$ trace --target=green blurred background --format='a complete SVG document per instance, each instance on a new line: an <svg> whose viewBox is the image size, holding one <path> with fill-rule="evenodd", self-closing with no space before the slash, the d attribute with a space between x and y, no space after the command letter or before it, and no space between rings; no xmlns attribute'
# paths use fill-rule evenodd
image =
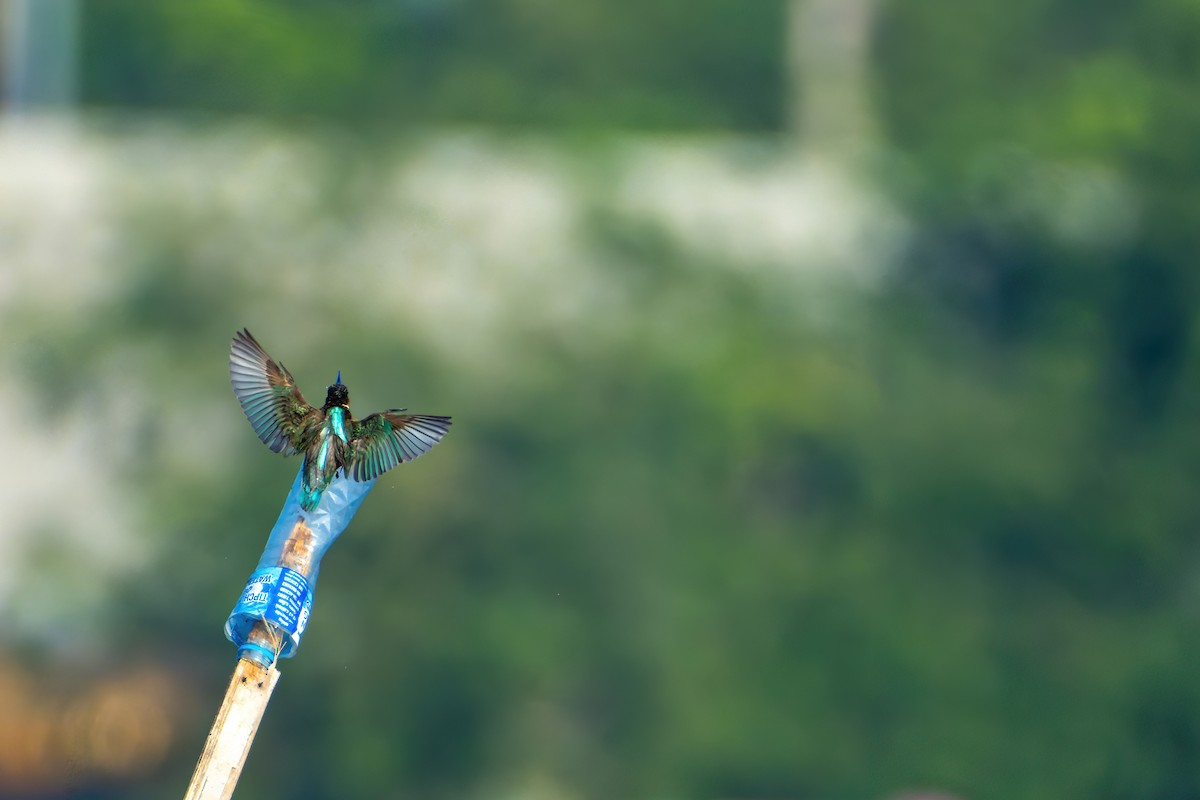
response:
<svg viewBox="0 0 1200 800"><path fill-rule="evenodd" d="M1194 0L947 2L928 0L434 0L137 2L133 0L0 0L0 394L6 403L0 533L0 798L142 799L181 797L234 663L220 628L257 559L297 467L258 443L227 385L230 335L247 325L313 399L341 369L360 413L396 405L456 418L450 437L429 455L386 475L324 562L311 627L283 675L239 786L238 800L376 798L540 800L1180 799L1200 797L1200 548L1200 450L1196 254L1200 248L1200 7Z"/></svg>

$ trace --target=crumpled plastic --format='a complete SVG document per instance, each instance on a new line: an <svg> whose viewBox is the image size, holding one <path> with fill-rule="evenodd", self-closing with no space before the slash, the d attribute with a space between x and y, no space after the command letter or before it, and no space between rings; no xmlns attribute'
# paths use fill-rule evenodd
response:
<svg viewBox="0 0 1200 800"><path fill-rule="evenodd" d="M303 466L301 466L256 568L225 624L225 634L239 649L239 657L252 657L268 666L276 659L293 656L309 620L321 558L349 523L376 481L357 482L340 472L324 492L316 509L310 512L300 507Z"/></svg>

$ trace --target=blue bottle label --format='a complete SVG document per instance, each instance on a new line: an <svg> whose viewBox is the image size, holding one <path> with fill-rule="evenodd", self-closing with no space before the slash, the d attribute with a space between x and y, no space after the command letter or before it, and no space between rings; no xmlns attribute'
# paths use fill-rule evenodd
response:
<svg viewBox="0 0 1200 800"><path fill-rule="evenodd" d="M287 635L280 656L287 657L293 653L306 626L311 613L313 593L306 579L297 571L284 567L272 567L258 570L252 574L227 623L226 635L239 646L244 643L253 623L260 620L272 623Z"/></svg>

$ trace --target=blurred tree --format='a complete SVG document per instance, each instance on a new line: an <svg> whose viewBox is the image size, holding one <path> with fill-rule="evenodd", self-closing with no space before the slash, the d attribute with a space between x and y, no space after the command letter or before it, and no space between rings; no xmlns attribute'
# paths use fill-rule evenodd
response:
<svg viewBox="0 0 1200 800"><path fill-rule="evenodd" d="M279 0L220 0L216 3L149 6L130 0L100 0L85 5L83 102L93 107L230 112L337 119L405 127L448 123L535 124L571 127L684 129L688 128L775 129L781 124L781 0L734 5L716 0L662 0L653 4L589 1L564 4L526 0L364 0L349 14L345 4L316 0L296 4Z"/></svg>

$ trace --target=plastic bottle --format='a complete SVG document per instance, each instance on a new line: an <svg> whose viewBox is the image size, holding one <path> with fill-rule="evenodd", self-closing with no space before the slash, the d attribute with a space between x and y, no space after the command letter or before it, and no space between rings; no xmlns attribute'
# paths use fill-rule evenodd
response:
<svg viewBox="0 0 1200 800"><path fill-rule="evenodd" d="M301 472L296 477L262 555L241 596L225 624L225 634L238 648L238 656L268 668L278 659L293 656L311 614L315 585L321 559L331 544L348 525L375 481L356 482L340 472L322 495L316 510L309 512L301 508Z"/></svg>

